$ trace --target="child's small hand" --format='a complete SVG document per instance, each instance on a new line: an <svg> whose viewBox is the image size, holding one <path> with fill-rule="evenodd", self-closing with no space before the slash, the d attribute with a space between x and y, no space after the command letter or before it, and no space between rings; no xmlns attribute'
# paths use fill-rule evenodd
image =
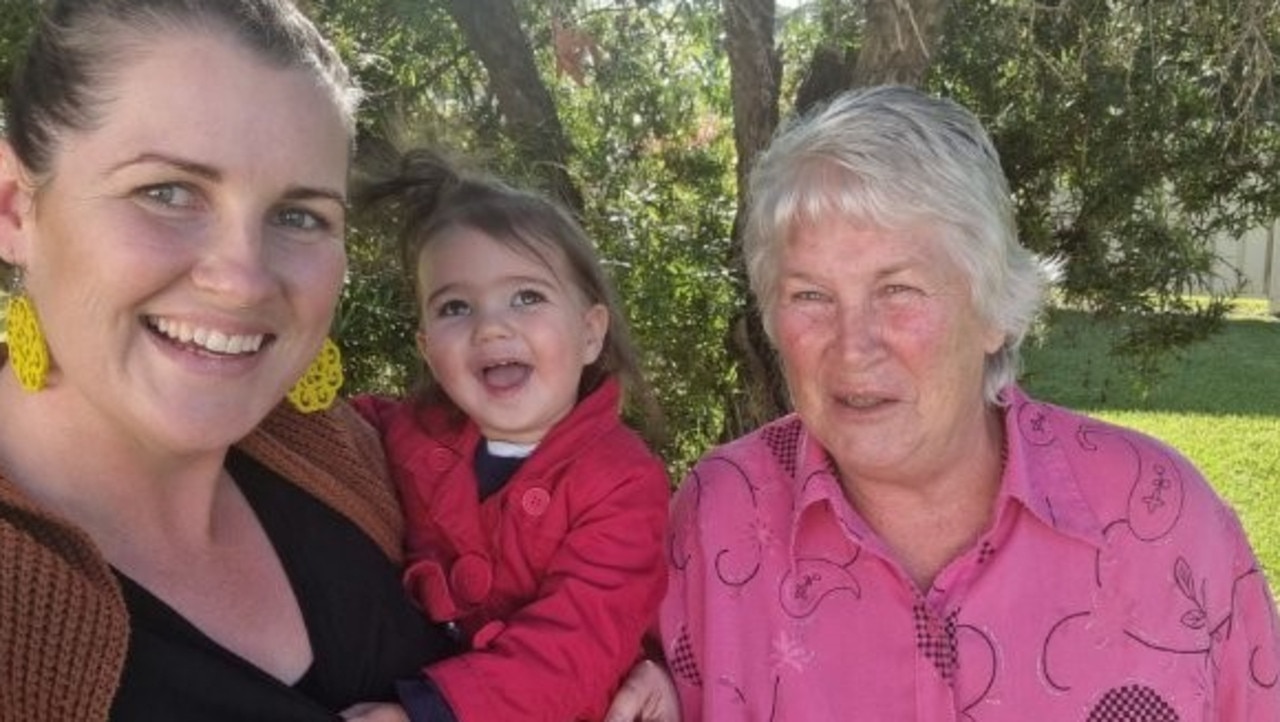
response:
<svg viewBox="0 0 1280 722"><path fill-rule="evenodd" d="M400 705L386 703L361 703L344 710L341 714L342 719L348 722L409 722L409 717Z"/></svg>
<svg viewBox="0 0 1280 722"><path fill-rule="evenodd" d="M634 666L614 697L604 722L679 722L680 718L677 694L670 676L663 666L650 660L643 660Z"/></svg>

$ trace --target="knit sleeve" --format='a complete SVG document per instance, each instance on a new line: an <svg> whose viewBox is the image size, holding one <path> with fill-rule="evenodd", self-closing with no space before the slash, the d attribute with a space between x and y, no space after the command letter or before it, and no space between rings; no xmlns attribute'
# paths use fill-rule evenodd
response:
<svg viewBox="0 0 1280 722"><path fill-rule="evenodd" d="M123 668L129 633L127 614L116 579L86 536L28 503L12 486L0 478L0 720L62 720L105 721Z"/></svg>

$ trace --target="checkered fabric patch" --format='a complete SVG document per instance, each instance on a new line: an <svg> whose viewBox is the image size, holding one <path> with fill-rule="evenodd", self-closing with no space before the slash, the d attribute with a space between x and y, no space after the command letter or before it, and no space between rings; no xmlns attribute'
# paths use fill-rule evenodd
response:
<svg viewBox="0 0 1280 722"><path fill-rule="evenodd" d="M923 602L915 604L913 611L917 647L934 665L947 683L953 682L958 660L958 649L956 639L956 609L942 619L931 613Z"/></svg>
<svg viewBox="0 0 1280 722"><path fill-rule="evenodd" d="M777 462L781 465L789 477L794 477L797 466L798 449L801 432L801 424L794 420L792 422L766 427L762 433L762 437L770 449Z"/></svg>
<svg viewBox="0 0 1280 722"><path fill-rule="evenodd" d="M688 633L688 629L683 627L667 661L673 674L695 687L702 687L702 680L699 668Z"/></svg>
<svg viewBox="0 0 1280 722"><path fill-rule="evenodd" d="M1089 714L1088 722L1179 722L1180 718L1172 707L1153 689L1144 685L1135 684L1109 690L1094 707Z"/></svg>

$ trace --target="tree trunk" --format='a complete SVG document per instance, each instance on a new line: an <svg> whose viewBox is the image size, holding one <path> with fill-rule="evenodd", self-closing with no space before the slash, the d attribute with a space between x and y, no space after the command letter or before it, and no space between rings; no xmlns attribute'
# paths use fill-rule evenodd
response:
<svg viewBox="0 0 1280 722"><path fill-rule="evenodd" d="M730 67L735 141L738 158L737 171L740 202L749 170L757 155L767 144L778 123L781 67L774 44L775 0L722 0L722 6Z"/></svg>
<svg viewBox="0 0 1280 722"><path fill-rule="evenodd" d="M555 104L537 69L532 50L511 0L444 0L448 11L487 71L501 111L508 125L508 132L525 159L540 169L551 192L577 212L583 209L583 197L566 170L570 147L559 120Z"/></svg>
<svg viewBox="0 0 1280 722"><path fill-rule="evenodd" d="M862 46L852 78L853 87L884 84L899 84L917 86L921 84L940 39L947 4L947 0L868 0L866 7L866 23Z"/></svg>
<svg viewBox="0 0 1280 722"><path fill-rule="evenodd" d="M730 266L745 283L745 269L741 255L741 241L746 209L747 178L755 159L768 143L778 124L781 81L781 66L774 43L776 0L722 0L722 9L731 74L731 90L737 158L738 202L733 230L734 244ZM764 332L755 298L748 295L744 309L733 321L728 342L741 367L742 377L737 398L730 399L724 436L735 437L784 412L788 405L788 395L773 352Z"/></svg>
<svg viewBox="0 0 1280 722"><path fill-rule="evenodd" d="M828 100L851 86L856 58L852 58L831 45L821 43L814 51L803 79L796 92L795 109L796 114L805 114L816 106Z"/></svg>

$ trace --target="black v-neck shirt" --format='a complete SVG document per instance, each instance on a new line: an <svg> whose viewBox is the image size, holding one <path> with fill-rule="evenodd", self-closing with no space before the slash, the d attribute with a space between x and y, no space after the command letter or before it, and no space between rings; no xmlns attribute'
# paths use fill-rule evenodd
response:
<svg viewBox="0 0 1280 722"><path fill-rule="evenodd" d="M283 683L217 644L157 597L118 572L131 621L131 636L122 680L110 717L119 722L173 721L194 722L228 722L255 720L278 722L332 722L342 710L358 702L395 701L394 681L420 676L422 667L453 652L448 638L409 602L401 587L399 570L365 534L341 515L240 452L232 450L226 467L248 500L280 558L301 609L313 651L313 665L294 686Z"/></svg>

